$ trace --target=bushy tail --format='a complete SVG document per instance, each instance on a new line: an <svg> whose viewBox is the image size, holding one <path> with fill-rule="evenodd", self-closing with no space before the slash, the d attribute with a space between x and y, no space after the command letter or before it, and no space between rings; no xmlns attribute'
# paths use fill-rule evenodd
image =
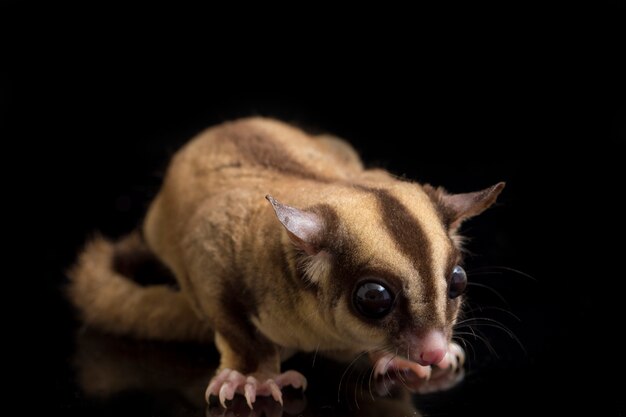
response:
<svg viewBox="0 0 626 417"><path fill-rule="evenodd" d="M115 244L101 237L96 237L87 244L76 265L69 271L70 283L68 290L69 298L77 308L86 324L114 334L127 335L145 339L189 341L209 341L213 336L208 324L199 319L182 293L172 286L163 284L143 286L130 277L140 269L154 272L157 268L147 266L154 265L157 261L138 234L135 233Z"/></svg>

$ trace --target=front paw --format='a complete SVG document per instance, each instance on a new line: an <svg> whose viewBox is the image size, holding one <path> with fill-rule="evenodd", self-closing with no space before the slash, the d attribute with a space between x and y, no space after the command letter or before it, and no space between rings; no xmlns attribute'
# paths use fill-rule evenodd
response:
<svg viewBox="0 0 626 417"><path fill-rule="evenodd" d="M458 344L451 342L448 347L448 351L442 361L432 366L423 366L415 362L390 354L374 356L375 363L373 372L379 393L384 394L388 393L391 387L397 384L402 385L414 392L427 393L449 389L459 383L464 377L463 365L465 360L465 354L463 350Z"/></svg>
<svg viewBox="0 0 626 417"><path fill-rule="evenodd" d="M450 342L448 345L448 350L442 361L435 365L436 369L445 370L456 371L463 367L465 360L465 352L461 346L454 342Z"/></svg>
<svg viewBox="0 0 626 417"><path fill-rule="evenodd" d="M433 367L430 379L419 385L415 391L421 394L425 394L440 391L447 390L453 387L462 381L465 375L464 369L465 353L463 349L456 343L453 342L449 344L448 351L444 359Z"/></svg>
<svg viewBox="0 0 626 417"><path fill-rule="evenodd" d="M278 374L262 373L260 372L249 375L245 375L235 370L227 369L223 369L214 376L209 384L205 394L208 403L211 395L218 397L221 405L226 409L226 401L234 398L235 393L243 394L250 409L252 409L257 396L270 396L283 406L282 393L281 389L287 386L291 386L305 390L307 385L306 379L303 375L296 371L288 371Z"/></svg>

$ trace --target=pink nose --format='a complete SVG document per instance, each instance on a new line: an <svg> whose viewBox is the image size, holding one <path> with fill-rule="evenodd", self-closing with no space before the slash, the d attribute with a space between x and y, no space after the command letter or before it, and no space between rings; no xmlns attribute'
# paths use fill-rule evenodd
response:
<svg viewBox="0 0 626 417"><path fill-rule="evenodd" d="M434 349L436 350L426 351L420 354L420 358L419 363L424 366L436 364L442 361L446 353L444 349Z"/></svg>
<svg viewBox="0 0 626 417"><path fill-rule="evenodd" d="M442 361L447 352L447 342L442 331L432 330L420 338L419 347L419 357L416 361L421 365L426 366L436 364Z"/></svg>

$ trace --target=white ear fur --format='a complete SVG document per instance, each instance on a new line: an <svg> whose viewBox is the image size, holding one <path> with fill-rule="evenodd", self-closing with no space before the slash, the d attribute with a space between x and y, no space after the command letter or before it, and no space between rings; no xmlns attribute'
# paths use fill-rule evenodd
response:
<svg viewBox="0 0 626 417"><path fill-rule="evenodd" d="M314 255L304 257L301 266L306 279L311 282L317 283L325 279L330 273L331 264L328 252L323 250Z"/></svg>
<svg viewBox="0 0 626 417"><path fill-rule="evenodd" d="M265 197L271 204L279 221L285 228L293 243L309 255L313 256L320 252L319 244L323 228L323 222L321 218L314 213L302 210L289 206L280 203L269 194Z"/></svg>

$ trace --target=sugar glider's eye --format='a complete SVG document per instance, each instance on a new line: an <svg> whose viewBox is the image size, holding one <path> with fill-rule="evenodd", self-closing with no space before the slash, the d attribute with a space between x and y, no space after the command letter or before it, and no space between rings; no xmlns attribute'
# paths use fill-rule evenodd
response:
<svg viewBox="0 0 626 417"><path fill-rule="evenodd" d="M453 268L450 281L449 288L449 298L453 299L458 297L464 293L466 289L467 285L467 276L465 270L460 266L458 265Z"/></svg>
<svg viewBox="0 0 626 417"><path fill-rule="evenodd" d="M370 318L378 319L387 315L392 309L394 301L394 296L389 289L377 282L367 281L359 284L356 288L353 296L353 300L356 310L364 316Z"/></svg>

